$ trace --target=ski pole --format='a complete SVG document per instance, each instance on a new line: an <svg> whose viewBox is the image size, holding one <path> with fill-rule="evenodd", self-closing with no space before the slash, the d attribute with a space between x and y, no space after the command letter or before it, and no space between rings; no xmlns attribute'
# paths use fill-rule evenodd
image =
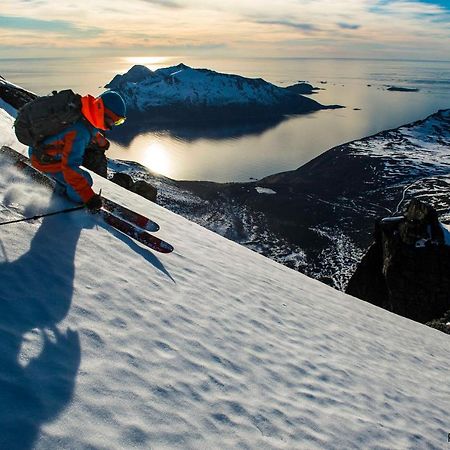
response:
<svg viewBox="0 0 450 450"><path fill-rule="evenodd" d="M41 218L55 215L65 213L67 213L83 209L85 208L85 204L80 206L65 209L58 211L53 212L39 215L36 215L32 217L25 218L13 220L1 223L0 224L1 225L3 225L15 223L35 220Z"/></svg>

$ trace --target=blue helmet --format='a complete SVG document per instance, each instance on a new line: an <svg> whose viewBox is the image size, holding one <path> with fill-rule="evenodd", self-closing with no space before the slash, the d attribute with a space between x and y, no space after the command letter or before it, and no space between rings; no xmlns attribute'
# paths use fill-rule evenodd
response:
<svg viewBox="0 0 450 450"><path fill-rule="evenodd" d="M106 91L99 96L103 101L104 107L112 112L116 115L125 119L126 115L126 105L124 100L120 94L114 91Z"/></svg>

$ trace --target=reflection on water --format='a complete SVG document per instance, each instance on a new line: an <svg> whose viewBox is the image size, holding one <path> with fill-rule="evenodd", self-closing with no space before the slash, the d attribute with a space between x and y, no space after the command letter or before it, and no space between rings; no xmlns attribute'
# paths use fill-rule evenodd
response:
<svg viewBox="0 0 450 450"><path fill-rule="evenodd" d="M114 140L109 153L110 157L139 161L153 170L175 179L196 179L216 181L245 181L282 171L295 169L333 146L420 119L441 109L450 108L450 62L440 62L310 59L269 59L265 58L243 59L203 59L144 56L136 57L80 58L53 59L0 60L0 74L14 82L43 95L55 89L70 87L81 93L98 94L116 73L125 73L133 64L144 64L153 70L182 62L193 67L200 67L251 77L261 77L280 86L306 81L322 89L312 97L323 104L345 104L346 109L323 111L263 124L243 123L213 127L200 124L195 127L179 125L175 127L152 126L148 124L127 125L110 137ZM385 89L390 85L418 88L420 92L390 92Z"/></svg>
<svg viewBox="0 0 450 450"><path fill-rule="evenodd" d="M116 135L108 156L115 158L139 161L152 170L177 180L243 181L297 168L331 147L426 117L441 108L450 108L450 97L422 91L413 93L389 92L384 88L355 84L330 86L313 97L320 102L325 103L320 97L333 97L333 102L346 105L346 109L319 111L311 114L290 117L278 123L196 128L190 127L179 127L150 130L129 128L123 130L123 135ZM161 151L151 153L148 149L156 144L163 150L165 163L161 163Z"/></svg>
<svg viewBox="0 0 450 450"><path fill-rule="evenodd" d="M259 135L282 122L286 119L279 117L269 120L255 121L254 119L244 122L220 123L204 122L200 123L196 122L168 124L159 124L149 123L144 120L139 121L132 119L128 119L125 123L109 132L109 138L120 144L123 147L129 147L137 136L151 133L155 135L163 134L167 134L175 139L190 142L194 142L201 138L213 140L235 139L252 135Z"/></svg>
<svg viewBox="0 0 450 450"><path fill-rule="evenodd" d="M151 168L154 172L162 174L170 173L172 170L173 162L171 158L171 153L168 148L163 142L159 141L154 137L150 136L147 140L146 138L147 147L139 152L139 158L141 163L145 166Z"/></svg>

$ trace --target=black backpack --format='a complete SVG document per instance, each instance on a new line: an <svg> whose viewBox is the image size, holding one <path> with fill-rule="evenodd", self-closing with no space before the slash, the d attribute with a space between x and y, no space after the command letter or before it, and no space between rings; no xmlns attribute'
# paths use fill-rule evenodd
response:
<svg viewBox="0 0 450 450"><path fill-rule="evenodd" d="M37 148L45 138L58 133L68 126L76 122L82 117L81 108L81 96L70 90L55 91L50 95L36 98L23 106L19 111L14 124L16 136L21 143Z"/></svg>

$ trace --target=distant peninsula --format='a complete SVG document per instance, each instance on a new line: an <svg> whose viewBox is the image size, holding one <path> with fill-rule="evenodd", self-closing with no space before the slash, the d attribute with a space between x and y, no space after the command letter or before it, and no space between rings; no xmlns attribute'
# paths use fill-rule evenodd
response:
<svg viewBox="0 0 450 450"><path fill-rule="evenodd" d="M296 84L288 86L285 89L289 90L297 94L304 95L308 95L316 93L316 91L321 90L321 88L314 87L310 84L305 82L301 82Z"/></svg>
<svg viewBox="0 0 450 450"><path fill-rule="evenodd" d="M288 114L303 114L324 109L340 108L340 105L331 105L325 106L311 99L285 88L279 87L260 78L254 79L231 74L226 74L207 69L195 69L181 63L177 65L153 71L143 65L135 65L125 74L116 76L105 87L115 90L125 97L130 116L136 116L149 122L158 123L162 122L227 121L260 119L268 120Z"/></svg>
<svg viewBox="0 0 450 450"><path fill-rule="evenodd" d="M416 88L400 87L396 86L391 86L386 90L390 91L403 92L418 92L419 90L420 89Z"/></svg>

